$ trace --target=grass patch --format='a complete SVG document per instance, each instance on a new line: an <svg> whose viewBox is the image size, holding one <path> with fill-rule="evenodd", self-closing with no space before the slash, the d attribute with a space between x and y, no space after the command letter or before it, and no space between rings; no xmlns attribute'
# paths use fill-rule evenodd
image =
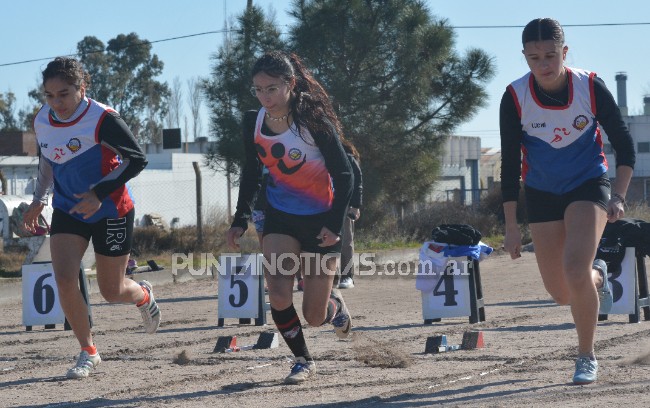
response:
<svg viewBox="0 0 650 408"><path fill-rule="evenodd" d="M1 253L0 251L0 278L14 278L22 276L22 266L24 263L25 259L29 252L26 247L14 245L7 245Z"/></svg>

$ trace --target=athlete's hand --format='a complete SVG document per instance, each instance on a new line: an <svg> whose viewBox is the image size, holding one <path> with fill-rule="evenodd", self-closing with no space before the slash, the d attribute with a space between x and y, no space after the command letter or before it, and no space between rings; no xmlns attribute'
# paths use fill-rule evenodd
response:
<svg viewBox="0 0 650 408"><path fill-rule="evenodd" d="M231 227L227 232L227 243L230 248L233 249L240 250L239 239L244 232L244 229L240 227Z"/></svg>
<svg viewBox="0 0 650 408"><path fill-rule="evenodd" d="M352 219L353 221L357 221L360 217L360 210L357 208L350 207L348 211L348 217Z"/></svg>
<svg viewBox="0 0 650 408"><path fill-rule="evenodd" d="M74 197L81 200L69 211L70 214L77 213L82 215L84 219L88 219L97 212L100 208L102 204L96 195L94 191L90 190L80 194L74 194Z"/></svg>
<svg viewBox="0 0 650 408"><path fill-rule="evenodd" d="M322 227L319 235L315 237L323 242L317 246L322 247L328 247L334 245L339 241L340 241L340 237L332 232L326 227Z"/></svg>
<svg viewBox="0 0 650 408"><path fill-rule="evenodd" d="M608 222L612 223L625 216L624 204L621 200L616 197L612 197L609 201L607 207L607 216Z"/></svg>
<svg viewBox="0 0 650 408"><path fill-rule="evenodd" d="M521 233L518 225L514 225L516 226L510 228L506 227L503 246L505 250L509 253L512 259L516 259L521 257L521 247L522 249L521 240Z"/></svg>
<svg viewBox="0 0 650 408"><path fill-rule="evenodd" d="M32 201L27 209L23 215L23 219L24 227L27 231L34 233L39 225L38 224L38 219L45 205L39 201Z"/></svg>

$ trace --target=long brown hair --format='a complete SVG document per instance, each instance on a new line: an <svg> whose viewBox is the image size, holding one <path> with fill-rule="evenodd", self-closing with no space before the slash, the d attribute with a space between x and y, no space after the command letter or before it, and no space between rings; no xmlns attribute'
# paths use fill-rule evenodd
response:
<svg viewBox="0 0 650 408"><path fill-rule="evenodd" d="M352 142L347 139L341 136L340 140L342 144L345 151L353 156L357 161L358 162L360 162L360 155L358 151Z"/></svg>
<svg viewBox="0 0 650 408"><path fill-rule="evenodd" d="M254 65L251 73L252 77L261 72L273 77L279 78L286 82L295 79L295 86L291 91L293 96L290 103L290 108L294 122L299 133L302 127L306 128L312 135L324 132L330 138L338 136L343 137L342 126L335 113L327 93L320 83L316 81L312 74L305 66L302 61L296 54L279 51L269 51L260 57Z"/></svg>

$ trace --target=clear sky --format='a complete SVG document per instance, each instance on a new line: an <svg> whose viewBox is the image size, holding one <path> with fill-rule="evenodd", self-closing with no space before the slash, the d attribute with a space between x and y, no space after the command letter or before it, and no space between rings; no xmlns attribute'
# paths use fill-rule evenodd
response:
<svg viewBox="0 0 650 408"><path fill-rule="evenodd" d="M486 87L489 94L488 106L459 128L456 134L482 137L482 147L499 147L498 112L500 98L507 84L529 71L521 52L521 30L527 22L536 17L553 17L565 25L566 42L569 47L567 65L596 71L616 97L615 74L622 71L628 73L627 98L630 115L643 112L643 96L650 93L650 3L646 0L592 0L588 1L554 0L527 2L520 0L427 0L431 13L448 19L456 29L456 48L460 53L471 47L481 48L494 58L498 75ZM38 85L41 70L46 66L48 57L74 53L78 42L88 35L96 37L105 43L119 34L135 32L143 39L154 41L224 29L225 16L231 21L246 7L246 0L113 0L109 2L84 2L65 0L54 2L41 0L23 1L12 0L0 3L0 92L12 91L17 95L18 109L28 104L27 92ZM223 39L222 34L209 34L153 44L153 51L166 65L160 79L169 83L178 76L184 85L189 77L208 76L211 62L210 57L217 50ZM275 10L277 22L284 25L292 23L286 13L290 0L254 0L254 4L259 5L265 10ZM512 28L461 28L467 26L517 26ZM3 65L34 59L44 60L14 65ZM643 25L606 25L615 24L648 23ZM566 26L596 24L588 27L566 27ZM207 124L207 113L203 112L203 119Z"/></svg>

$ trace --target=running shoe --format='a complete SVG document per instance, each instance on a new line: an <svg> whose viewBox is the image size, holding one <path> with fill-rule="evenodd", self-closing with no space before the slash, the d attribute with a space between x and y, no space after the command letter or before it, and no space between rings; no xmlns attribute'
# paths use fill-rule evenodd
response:
<svg viewBox="0 0 650 408"><path fill-rule="evenodd" d="M339 282L338 287L340 289L349 289L354 288L354 283L352 278L347 276L346 276Z"/></svg>
<svg viewBox="0 0 650 408"><path fill-rule="evenodd" d="M160 324L161 313L157 304L154 297L151 284L145 280L138 283L147 290L149 295L149 302L137 307L140 310L143 321L144 328L147 333L152 334L156 332Z"/></svg>
<svg viewBox="0 0 650 408"><path fill-rule="evenodd" d="M87 378L92 371L101 363L101 358L99 354L91 355L86 351L82 350L80 354L74 367L68 370L66 377L69 379L76 379Z"/></svg>
<svg viewBox="0 0 650 408"><path fill-rule="evenodd" d="M340 291L334 288L331 293L331 297L336 299L340 302L340 307L332 319L331 322L334 327L337 337L343 339L348 337L350 333L352 326L351 317L347 308L344 300L340 293Z"/></svg>
<svg viewBox="0 0 650 408"><path fill-rule="evenodd" d="M598 363L595 358L593 360L589 357L579 357L576 361L576 369L575 373L573 377L573 383L577 385L584 385L589 384L597 380Z"/></svg>
<svg viewBox="0 0 650 408"><path fill-rule="evenodd" d="M285 378L285 383L290 384L298 384L306 381L309 377L315 373L315 364L313 360L308 361L303 357L295 357L293 365L292 365L290 374Z"/></svg>

